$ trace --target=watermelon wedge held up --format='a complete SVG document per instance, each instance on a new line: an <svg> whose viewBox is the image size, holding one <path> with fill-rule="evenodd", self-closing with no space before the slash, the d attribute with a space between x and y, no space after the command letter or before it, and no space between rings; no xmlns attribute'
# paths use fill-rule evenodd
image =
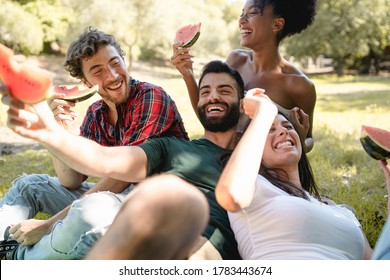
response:
<svg viewBox="0 0 390 280"><path fill-rule="evenodd" d="M198 39L200 35L200 31L201 23L197 23L199 24L192 24L184 26L180 28L176 31L175 42L176 43L184 42L184 43L181 47L181 48L185 48L193 46Z"/></svg>
<svg viewBox="0 0 390 280"><path fill-rule="evenodd" d="M85 100L91 97L96 93L98 92L99 87L100 86L96 85L90 88L82 84L78 85L58 85L54 87L54 92L59 93L65 94L66 95L63 99L67 101L74 102L80 102Z"/></svg>
<svg viewBox="0 0 390 280"><path fill-rule="evenodd" d="M44 100L50 97L52 92L50 90L52 84L52 80L50 76L42 70L27 63L18 63L14 58L14 52L4 45L0 44L0 78L3 84L8 87L12 96L25 103L33 104Z"/></svg>
<svg viewBox="0 0 390 280"><path fill-rule="evenodd" d="M369 155L373 158L377 160L381 160L390 158L390 131L374 127L362 125L360 141L364 149L367 153Z"/></svg>

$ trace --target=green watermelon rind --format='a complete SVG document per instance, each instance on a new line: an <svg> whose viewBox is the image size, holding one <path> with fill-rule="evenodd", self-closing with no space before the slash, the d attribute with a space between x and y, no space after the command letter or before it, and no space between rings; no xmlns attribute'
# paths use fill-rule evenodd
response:
<svg viewBox="0 0 390 280"><path fill-rule="evenodd" d="M200 35L200 32L197 32L193 38L188 42L182 45L181 48L187 48L191 47L195 44L198 39Z"/></svg>
<svg viewBox="0 0 390 280"><path fill-rule="evenodd" d="M63 100L73 102L81 102L86 100L93 96L97 91L95 89L95 91L87 93L86 94L81 96L67 97L62 98Z"/></svg>
<svg viewBox="0 0 390 280"><path fill-rule="evenodd" d="M94 95L94 94L98 92L98 88L99 87L95 86L91 88L91 91L87 91L85 94L76 96L71 96L62 98L63 100L71 102L75 102L75 103L84 101L88 99Z"/></svg>
<svg viewBox="0 0 390 280"><path fill-rule="evenodd" d="M390 158L390 151L387 150L378 145L375 141L371 139L369 135L366 135L362 137L361 136L360 141L364 149L368 155L377 160L382 160Z"/></svg>

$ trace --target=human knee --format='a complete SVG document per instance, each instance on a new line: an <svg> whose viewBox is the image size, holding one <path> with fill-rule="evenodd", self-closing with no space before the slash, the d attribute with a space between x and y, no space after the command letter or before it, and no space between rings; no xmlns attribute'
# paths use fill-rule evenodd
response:
<svg viewBox="0 0 390 280"><path fill-rule="evenodd" d="M139 184L135 193L126 201L121 210L121 215L127 215L129 226L132 230L133 236L136 236L140 244L145 244L145 248L141 250L145 255L147 251L152 256L156 258L185 258L187 253L197 238L203 231L207 224L209 216L209 207L205 196L195 187L176 176L167 174L150 178ZM148 258L148 256L144 255L142 257ZM142 219L138 218L142 215Z"/></svg>
<svg viewBox="0 0 390 280"><path fill-rule="evenodd" d="M72 219L79 220L79 223L89 224L93 227L107 225L111 224L113 220L118 212L122 202L115 194L108 192L99 192L97 193L93 193L75 201L69 211L68 216Z"/></svg>
<svg viewBox="0 0 390 280"><path fill-rule="evenodd" d="M132 201L126 201L124 207L139 208L137 211L143 212L150 215L150 218L156 217L165 218L171 220L170 214L176 217L208 217L209 211L207 201L203 193L194 186L174 175L170 174L165 174L152 177L140 183L135 194L138 199L133 198Z"/></svg>
<svg viewBox="0 0 390 280"><path fill-rule="evenodd" d="M21 176L13 181L11 186L6 195L5 198L7 198L7 203L12 203L11 199L12 200L16 199L17 197L22 195L26 198L32 198L38 194L42 193L44 191L45 187L48 183L48 175L36 174Z"/></svg>
<svg viewBox="0 0 390 280"><path fill-rule="evenodd" d="M32 175L28 175L22 176L16 179L12 182L11 188L20 190L20 191L27 187L32 187L41 186L49 181L49 176L44 174L30 174Z"/></svg>

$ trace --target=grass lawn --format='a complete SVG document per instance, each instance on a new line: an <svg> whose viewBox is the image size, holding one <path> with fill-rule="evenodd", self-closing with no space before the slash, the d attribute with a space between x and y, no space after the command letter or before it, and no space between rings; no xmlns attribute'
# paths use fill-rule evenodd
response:
<svg viewBox="0 0 390 280"><path fill-rule="evenodd" d="M348 76L341 79L333 76L312 77L317 89L317 103L315 111L313 133L315 145L309 156L316 179L322 194L328 196L338 203L348 205L354 208L356 214L372 246L374 246L387 215L387 196L385 186L385 180L377 162L366 155L361 146L359 139L361 125L365 124L390 130L390 77L358 77ZM191 107L184 82L174 68L146 67L138 65L131 73L134 78L147 81L162 86L175 100L191 138L196 138L202 135L202 128ZM4 195L13 180L22 174L39 173L48 173L53 174L50 157L44 149L33 150L31 149L11 155L1 155L0 166L0 198ZM78 108L80 119L91 100L79 103ZM0 103L0 125L5 125L5 106Z"/></svg>

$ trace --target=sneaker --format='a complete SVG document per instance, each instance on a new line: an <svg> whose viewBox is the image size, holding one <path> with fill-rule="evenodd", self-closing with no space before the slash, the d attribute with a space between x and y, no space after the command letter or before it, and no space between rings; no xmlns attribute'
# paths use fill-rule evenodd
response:
<svg viewBox="0 0 390 280"><path fill-rule="evenodd" d="M0 243L0 258L1 260L8 259L12 259L13 252L16 250L19 245L19 243L15 240L5 240Z"/></svg>
<svg viewBox="0 0 390 280"><path fill-rule="evenodd" d="M4 240L0 242L0 259L3 260L7 259L12 259L13 253L17 248L19 245L19 244L16 240L10 239L9 240L10 234L9 232L10 226L8 226L5 231L4 236Z"/></svg>

